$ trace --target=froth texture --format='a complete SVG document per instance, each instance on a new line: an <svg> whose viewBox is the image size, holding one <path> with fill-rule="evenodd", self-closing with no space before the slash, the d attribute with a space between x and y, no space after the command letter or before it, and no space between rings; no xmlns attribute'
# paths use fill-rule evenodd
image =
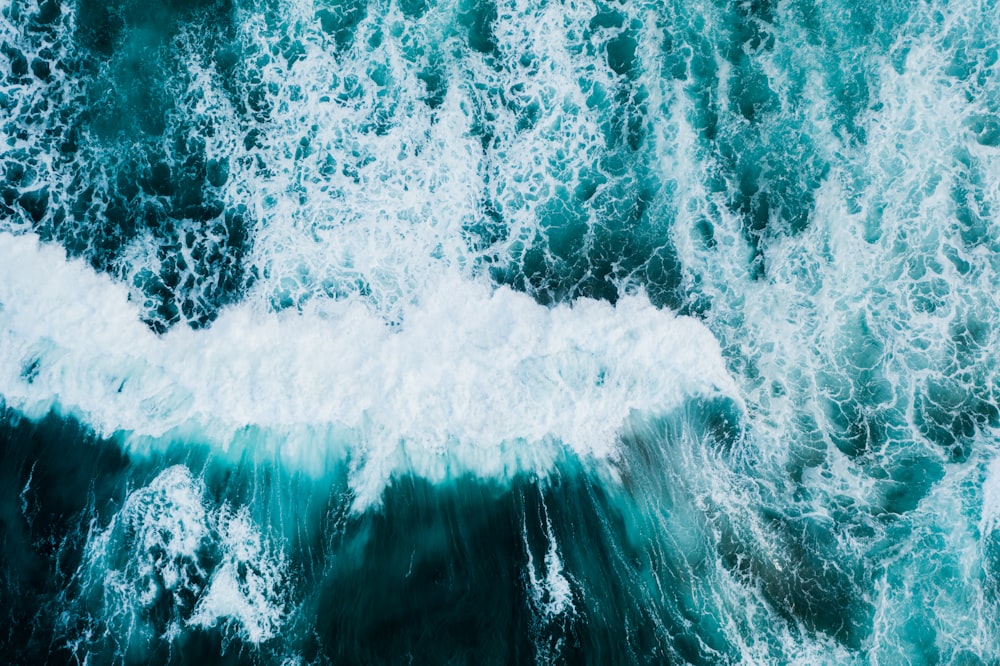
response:
<svg viewBox="0 0 1000 666"><path fill-rule="evenodd" d="M364 471L356 482L364 503L377 500L382 486L394 472L416 472L437 480L466 472L507 477L523 470L546 470L564 446L581 457L607 458L615 455L618 433L632 414L667 414L694 396L732 398L735 392L714 338L699 322L655 309L644 296L626 297L615 306L591 300L548 309L511 290L453 280L425 293L394 329L362 304L346 303L319 316L261 314L249 306L229 308L208 331L177 330L158 336L141 324L124 288L91 272L79 262L67 262L59 249L41 247L33 236L0 236L0 259L6 274L0 292L5 374L1 390L10 406L37 415L54 408L80 417L106 437L120 432L142 440L190 437L226 450L244 441L247 430L259 430L248 453L266 460L273 456L321 475L350 451Z"/></svg>
<svg viewBox="0 0 1000 666"><path fill-rule="evenodd" d="M1000 659L999 383L1000 19L995 1L716 0L523 2L518 0L175 0L169 3L13 0L0 8L0 452L0 520L8 528L0 589L8 599L10 662L36 662L49 651L91 663L149 663L187 658L239 663L993 663ZM118 584L139 570L141 585Z"/></svg>

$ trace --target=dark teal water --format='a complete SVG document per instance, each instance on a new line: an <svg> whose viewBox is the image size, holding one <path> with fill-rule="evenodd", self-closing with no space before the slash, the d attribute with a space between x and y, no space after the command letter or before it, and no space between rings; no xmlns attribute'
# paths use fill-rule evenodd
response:
<svg viewBox="0 0 1000 666"><path fill-rule="evenodd" d="M0 658L4 663L183 663L990 664L1000 660L1000 403L996 357L1000 348L1000 9L993 0L706 2L245 1L2 0L0 15Z"/></svg>

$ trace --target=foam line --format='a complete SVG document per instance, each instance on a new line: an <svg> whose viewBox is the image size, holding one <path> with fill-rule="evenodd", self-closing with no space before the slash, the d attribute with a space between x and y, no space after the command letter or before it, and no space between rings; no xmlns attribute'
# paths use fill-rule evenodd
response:
<svg viewBox="0 0 1000 666"><path fill-rule="evenodd" d="M81 418L103 435L130 435L132 442L193 437L225 450L251 444L256 455L271 456L319 473L348 453L356 470L354 487L362 502L375 500L392 474L407 469L435 480L466 471L488 477L547 467L564 446L579 457L606 458L615 454L616 432L631 413L666 413L693 396L737 395L715 339L700 322L654 308L643 295L625 297L616 305L586 300L546 309L522 293L447 277L405 313L404 323L394 329L360 302L337 302L323 315L254 312L250 304L229 308L207 332L180 328L158 337L141 324L126 287L28 236L0 235L0 391L10 406L37 417L56 407Z"/></svg>

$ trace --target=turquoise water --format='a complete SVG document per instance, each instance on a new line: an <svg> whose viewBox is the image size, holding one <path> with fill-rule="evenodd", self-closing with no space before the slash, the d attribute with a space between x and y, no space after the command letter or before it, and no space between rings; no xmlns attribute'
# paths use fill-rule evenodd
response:
<svg viewBox="0 0 1000 666"><path fill-rule="evenodd" d="M0 607L0 660L9 663L189 663L988 664L1000 661L1000 339L1000 12L995 1L575 2L201 0L0 0Z"/></svg>

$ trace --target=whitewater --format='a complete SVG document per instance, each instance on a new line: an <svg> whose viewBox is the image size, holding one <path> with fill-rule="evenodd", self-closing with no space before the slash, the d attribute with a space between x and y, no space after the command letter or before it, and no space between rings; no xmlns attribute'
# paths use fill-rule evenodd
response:
<svg viewBox="0 0 1000 666"><path fill-rule="evenodd" d="M257 456L321 474L349 452L366 476L351 482L361 508L379 498L384 484L394 473L411 472L432 480L469 473L507 478L524 469L544 474L562 446L586 459L613 457L617 432L635 412L665 414L682 406L686 396L736 395L715 340L701 324L656 310L646 299L631 296L614 307L593 300L546 309L521 293L456 282L422 296L423 303L394 332L364 307L344 302L343 312L329 311L325 317L284 316L256 317L248 309L230 308L208 331L176 330L158 337L142 324L123 287L67 261L59 249L39 247L34 237L4 237L0 256L7 273L0 296L5 370L1 389L8 406L36 419L53 410L80 418L106 438L121 432L137 442L193 437L206 441L228 454Z"/></svg>
<svg viewBox="0 0 1000 666"><path fill-rule="evenodd" d="M0 0L0 660L6 663L449 664L990 664L1000 659L1000 300L1000 10L994 0L904 0L879 6L847 0L701 1L343 0Z"/></svg>

